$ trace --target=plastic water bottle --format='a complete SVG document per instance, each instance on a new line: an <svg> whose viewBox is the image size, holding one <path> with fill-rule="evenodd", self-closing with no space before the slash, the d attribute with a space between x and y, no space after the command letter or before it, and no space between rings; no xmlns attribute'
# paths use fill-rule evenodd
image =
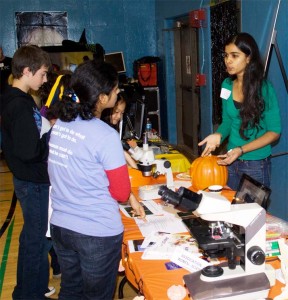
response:
<svg viewBox="0 0 288 300"><path fill-rule="evenodd" d="M146 129L147 137L149 140L152 136L152 124L149 118L147 118L146 123Z"/></svg>

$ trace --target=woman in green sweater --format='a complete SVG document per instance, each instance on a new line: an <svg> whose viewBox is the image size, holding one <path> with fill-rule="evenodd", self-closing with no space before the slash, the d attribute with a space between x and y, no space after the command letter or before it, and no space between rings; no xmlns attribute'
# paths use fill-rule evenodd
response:
<svg viewBox="0 0 288 300"><path fill-rule="evenodd" d="M242 174L245 173L252 177L266 186L270 186L270 173L271 165L270 161L271 149L271 144L279 139L281 130L281 123L278 103L275 91L271 84L263 77L264 73L264 68L261 59L258 47L253 37L247 33L240 33L226 41L224 57L225 63L229 77L224 80L222 84L221 94L222 102L222 122L214 134L209 135L199 143L199 146L206 145L201 156L207 156L213 151L228 137L228 152L223 155L219 155L218 165L227 165L229 172L228 185L232 190L237 190Z"/></svg>

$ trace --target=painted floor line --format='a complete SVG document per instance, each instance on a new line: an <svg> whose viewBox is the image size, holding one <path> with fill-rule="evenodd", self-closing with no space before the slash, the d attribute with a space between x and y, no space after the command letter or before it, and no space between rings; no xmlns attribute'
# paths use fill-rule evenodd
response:
<svg viewBox="0 0 288 300"><path fill-rule="evenodd" d="M14 226L15 216L14 216L12 221L9 227L7 234L4 250L1 263L0 270L0 299L1 297L2 291L4 279L9 252L11 241L13 230Z"/></svg>
<svg viewBox="0 0 288 300"><path fill-rule="evenodd" d="M17 198L15 192L15 190L12 197L12 199L11 203L10 208L5 221L0 229L0 238L1 238L11 221L14 214L17 202Z"/></svg>

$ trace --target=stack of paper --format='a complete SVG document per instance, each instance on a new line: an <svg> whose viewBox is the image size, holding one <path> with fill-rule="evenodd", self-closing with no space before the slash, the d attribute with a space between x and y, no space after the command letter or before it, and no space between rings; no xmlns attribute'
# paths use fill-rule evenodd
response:
<svg viewBox="0 0 288 300"><path fill-rule="evenodd" d="M188 234L171 234L163 232L153 232L150 236L146 237L141 246L141 247L145 249L142 256L142 259L170 259L175 251L183 249L189 252L198 253L199 251L197 243L194 238L193 238Z"/></svg>

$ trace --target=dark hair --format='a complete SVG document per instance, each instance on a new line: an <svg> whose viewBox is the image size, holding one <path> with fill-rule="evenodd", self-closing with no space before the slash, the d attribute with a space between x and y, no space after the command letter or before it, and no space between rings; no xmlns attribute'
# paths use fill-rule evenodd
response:
<svg viewBox="0 0 288 300"><path fill-rule="evenodd" d="M75 120L78 115L84 120L89 120L95 117L96 105L98 101L101 94L109 95L114 88L118 85L118 74L115 68L111 64L103 62L100 63L93 60L88 60L79 65L76 69L71 78L71 87L79 99L80 103L69 103L69 114L64 114L68 107L64 107L63 111L59 112L59 117L62 121L69 122Z"/></svg>
<svg viewBox="0 0 288 300"><path fill-rule="evenodd" d="M62 106L62 102L61 104L60 101L58 101L52 105L48 108L47 109L45 117L50 121L53 119L58 119L59 117L59 112ZM67 99L63 100L66 101L66 100Z"/></svg>
<svg viewBox="0 0 288 300"><path fill-rule="evenodd" d="M57 101L54 103L47 109L45 117L50 121L53 119L57 119L59 118L64 121L72 119L75 113L75 109L77 112L78 104L69 97L65 96L62 100L63 101Z"/></svg>
<svg viewBox="0 0 288 300"><path fill-rule="evenodd" d="M23 46L18 49L15 53L12 59L12 72L14 79L18 79L22 77L24 68L29 67L29 68L33 75L43 66L49 68L51 67L51 63L50 59L49 54L37 46L31 45L26 45L28 46Z"/></svg>
<svg viewBox="0 0 288 300"><path fill-rule="evenodd" d="M247 140L248 139L243 132L250 127L253 128L253 127L258 128L261 117L264 110L264 102L261 90L264 78L264 66L261 58L259 49L255 40L250 34L244 32L236 35L228 39L225 45L234 44L244 53L250 58L249 62L246 67L243 78L243 90L244 100L240 110L240 116L242 120L242 123L239 131L242 138ZM232 76L232 80L236 79L236 75Z"/></svg>
<svg viewBox="0 0 288 300"><path fill-rule="evenodd" d="M55 92L55 99L52 100L51 104L55 104L53 103L57 101L55 100L61 100L63 99L59 99L60 93L59 89L61 88L59 87L63 87L63 95L68 94L71 90L70 81L71 83L71 74L73 73L67 73L61 74L61 72L48 72L47 75L47 82L46 82L41 86L37 92L37 94L40 99L42 105L45 105L51 91L59 75L63 75L62 76L60 80L56 91Z"/></svg>

